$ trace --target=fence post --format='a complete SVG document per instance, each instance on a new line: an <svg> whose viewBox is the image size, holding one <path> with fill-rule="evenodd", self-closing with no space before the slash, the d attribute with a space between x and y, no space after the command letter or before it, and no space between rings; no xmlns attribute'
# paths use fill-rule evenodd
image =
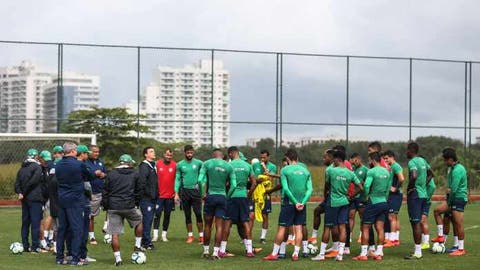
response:
<svg viewBox="0 0 480 270"><path fill-rule="evenodd" d="M214 49L212 49L211 52L211 139L211 146L213 149L214 145L214 79L215 81L214 74Z"/></svg>
<svg viewBox="0 0 480 270"><path fill-rule="evenodd" d="M139 131L140 123L140 108L141 100L140 102L141 97L140 92L140 85L141 77L140 79L141 65L141 48L137 46L137 156L140 156L141 147L140 144L140 129Z"/></svg>
<svg viewBox="0 0 480 270"><path fill-rule="evenodd" d="M350 58L348 55L346 58L346 121L345 125L346 129L346 147L348 150L349 140L349 86L350 66Z"/></svg>
<svg viewBox="0 0 480 270"><path fill-rule="evenodd" d="M412 139L412 96L413 92L412 83L412 72L413 62L411 57L409 60L409 141L413 140Z"/></svg>

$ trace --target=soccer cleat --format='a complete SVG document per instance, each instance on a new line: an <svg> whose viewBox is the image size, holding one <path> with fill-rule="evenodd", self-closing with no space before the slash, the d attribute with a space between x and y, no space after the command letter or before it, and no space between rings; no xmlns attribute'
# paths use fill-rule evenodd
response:
<svg viewBox="0 0 480 270"><path fill-rule="evenodd" d="M144 245L143 247L147 250L154 250L155 248L155 246L151 243L148 245Z"/></svg>
<svg viewBox="0 0 480 270"><path fill-rule="evenodd" d="M277 255L278 259L286 259L286 254L285 254L280 253Z"/></svg>
<svg viewBox="0 0 480 270"><path fill-rule="evenodd" d="M114 265L118 267L118 266L122 266L123 264L124 263L120 260L121 261L116 261Z"/></svg>
<svg viewBox="0 0 480 270"><path fill-rule="evenodd" d="M36 249L29 251L32 253L46 253L49 252L45 249L41 248L36 248Z"/></svg>
<svg viewBox="0 0 480 270"><path fill-rule="evenodd" d="M302 255L303 258L307 258L311 256L310 255L308 252L303 252Z"/></svg>
<svg viewBox="0 0 480 270"><path fill-rule="evenodd" d="M393 241L389 241L383 245L384 248L388 248L393 247L395 246L395 242Z"/></svg>
<svg viewBox="0 0 480 270"><path fill-rule="evenodd" d="M383 260L383 256L379 255L375 255L373 258L373 260L379 261Z"/></svg>
<svg viewBox="0 0 480 270"><path fill-rule="evenodd" d="M248 258L254 258L255 257L254 253L246 253L245 257L246 256Z"/></svg>
<svg viewBox="0 0 480 270"><path fill-rule="evenodd" d="M209 257L209 260L216 261L221 259L221 257L217 255L213 255Z"/></svg>
<svg viewBox="0 0 480 270"><path fill-rule="evenodd" d="M226 257L226 253L224 252L219 251L218 253L218 257L222 258Z"/></svg>
<svg viewBox="0 0 480 270"><path fill-rule="evenodd" d="M294 240L287 240L286 244L289 245L294 245Z"/></svg>
<svg viewBox="0 0 480 270"><path fill-rule="evenodd" d="M98 261L94 258L87 256L85 260L88 262L95 262Z"/></svg>
<svg viewBox="0 0 480 270"><path fill-rule="evenodd" d="M337 255L334 260L337 261L343 261L343 256Z"/></svg>
<svg viewBox="0 0 480 270"><path fill-rule="evenodd" d="M162 242L168 242L169 241L166 236L162 236ZM202 242L203 242L203 241L202 240Z"/></svg>
<svg viewBox="0 0 480 270"><path fill-rule="evenodd" d="M421 246L422 251L423 250L430 249L430 244L428 243L422 243Z"/></svg>
<svg viewBox="0 0 480 270"><path fill-rule="evenodd" d="M443 236L438 236L434 238L430 241L434 242L443 243L445 242L445 237Z"/></svg>
<svg viewBox="0 0 480 270"><path fill-rule="evenodd" d="M267 244L266 239L260 239L260 243L262 244L266 244L266 242Z"/></svg>
<svg viewBox="0 0 480 270"><path fill-rule="evenodd" d="M204 237L199 237L198 239L198 243L201 244L203 244L204 240ZM193 240L192 241L193 243Z"/></svg>
<svg viewBox="0 0 480 270"><path fill-rule="evenodd" d="M338 250L332 250L332 251L325 254L325 257L328 258L334 258L339 254Z"/></svg>
<svg viewBox="0 0 480 270"><path fill-rule="evenodd" d="M360 256L356 256L352 258L353 260L358 261L368 261L368 257L366 256L358 255Z"/></svg>
<svg viewBox="0 0 480 270"><path fill-rule="evenodd" d="M446 251L448 253L452 253L458 250L458 246L453 246Z"/></svg>
<svg viewBox="0 0 480 270"><path fill-rule="evenodd" d="M461 256L466 254L466 251L463 249L459 249L449 254L449 256Z"/></svg>
<svg viewBox="0 0 480 270"><path fill-rule="evenodd" d="M317 245L317 237L311 237L308 239L308 243L309 241L310 243L315 245L316 243Z"/></svg>
<svg viewBox="0 0 480 270"><path fill-rule="evenodd" d="M134 250L136 252L144 252L147 250L143 247L136 247L135 245Z"/></svg>
<svg viewBox="0 0 480 270"><path fill-rule="evenodd" d="M423 257L422 255L413 253L414 254L410 254L404 257L404 259L409 260L415 260L422 259Z"/></svg>
<svg viewBox="0 0 480 270"><path fill-rule="evenodd" d="M190 244L191 243L194 241L194 237L193 236L189 236L186 240L186 243Z"/></svg>
<svg viewBox="0 0 480 270"><path fill-rule="evenodd" d="M263 251L263 248L257 247L253 247L253 253L256 254L261 253L259 252Z"/></svg>
<svg viewBox="0 0 480 270"><path fill-rule="evenodd" d="M393 243L394 246L400 246L400 240L394 240Z"/></svg>
<svg viewBox="0 0 480 270"><path fill-rule="evenodd" d="M263 258L263 260L271 261L276 260L278 260L278 255L269 254L269 255Z"/></svg>
<svg viewBox="0 0 480 270"><path fill-rule="evenodd" d="M95 238L91 238L90 240L90 244L93 245L97 245L98 244Z"/></svg>
<svg viewBox="0 0 480 270"><path fill-rule="evenodd" d="M325 256L323 255L318 254L318 255L310 259L313 261L325 261Z"/></svg>
<svg viewBox="0 0 480 270"><path fill-rule="evenodd" d="M154 236L152 239L152 242L158 242L158 236Z"/></svg>
<svg viewBox="0 0 480 270"><path fill-rule="evenodd" d="M299 260L299 256L297 255L292 255L291 260L294 261L298 261Z"/></svg>

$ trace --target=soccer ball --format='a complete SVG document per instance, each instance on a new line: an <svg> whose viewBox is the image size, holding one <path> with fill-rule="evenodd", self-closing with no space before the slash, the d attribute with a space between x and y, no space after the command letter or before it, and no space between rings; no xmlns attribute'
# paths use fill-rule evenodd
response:
<svg viewBox="0 0 480 270"><path fill-rule="evenodd" d="M311 255L314 255L318 253L319 251L318 246L312 244L308 244L308 246L307 247Z"/></svg>
<svg viewBox="0 0 480 270"><path fill-rule="evenodd" d="M134 252L131 257L131 262L134 264L145 264L147 259L145 253L141 252Z"/></svg>
<svg viewBox="0 0 480 270"><path fill-rule="evenodd" d="M445 253L446 249L445 245L443 243L439 243L438 242L434 243L431 249L434 254L441 254Z"/></svg>
<svg viewBox="0 0 480 270"><path fill-rule="evenodd" d="M260 163L260 160L257 158L253 158L251 161L251 163L252 165L258 163Z"/></svg>
<svg viewBox="0 0 480 270"><path fill-rule="evenodd" d="M15 242L10 245L10 251L14 254L19 254L23 253L24 249L23 245L22 244L18 242Z"/></svg>
<svg viewBox="0 0 480 270"><path fill-rule="evenodd" d="M112 242L112 236L110 234L106 234L105 233L104 238L103 240L105 244L111 244Z"/></svg>

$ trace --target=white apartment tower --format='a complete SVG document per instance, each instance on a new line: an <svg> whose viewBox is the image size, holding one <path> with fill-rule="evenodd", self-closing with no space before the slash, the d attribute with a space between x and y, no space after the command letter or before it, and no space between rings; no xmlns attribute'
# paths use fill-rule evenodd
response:
<svg viewBox="0 0 480 270"><path fill-rule="evenodd" d="M198 64L188 65L181 68L177 68L166 66L158 66L153 75L153 80L146 88L141 98L140 111L147 116L146 124L152 128L152 134L145 134L163 142L185 142L189 141L197 145L211 145L213 136L213 146L229 146L229 125L230 113L229 98L230 94L229 73L223 67L223 61L214 60L214 69L213 102L212 97L211 60L200 60ZM211 134L211 124L212 114L214 122L213 129L213 134Z"/></svg>
<svg viewBox="0 0 480 270"><path fill-rule="evenodd" d="M57 92L57 72L43 68L28 61L23 61L19 66L5 67L0 68L0 132L13 133L32 133L57 132L57 121L51 119L61 118L65 118L71 110L86 109L99 104L99 77L75 72L64 72L63 85L63 91ZM59 97L63 101L59 103L56 101Z"/></svg>

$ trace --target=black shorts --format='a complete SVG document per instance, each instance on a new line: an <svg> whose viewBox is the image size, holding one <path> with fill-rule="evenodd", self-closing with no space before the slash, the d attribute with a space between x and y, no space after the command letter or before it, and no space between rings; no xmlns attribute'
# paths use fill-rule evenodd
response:
<svg viewBox="0 0 480 270"><path fill-rule="evenodd" d="M281 208L279 216L279 223L278 221L279 226L288 227L294 225L306 225L306 206L304 207L302 211L298 211L295 206L296 205L288 204L286 205L282 205Z"/></svg>
<svg viewBox="0 0 480 270"><path fill-rule="evenodd" d="M420 222L422 217L422 213L427 203L425 198L419 198L416 190L414 190L407 195L407 203L409 218L411 223L416 223Z"/></svg>
<svg viewBox="0 0 480 270"><path fill-rule="evenodd" d="M235 197L227 200L227 209L225 219L233 220L232 221L233 223L246 222L250 221L249 214L249 206L248 199L243 197Z"/></svg>

